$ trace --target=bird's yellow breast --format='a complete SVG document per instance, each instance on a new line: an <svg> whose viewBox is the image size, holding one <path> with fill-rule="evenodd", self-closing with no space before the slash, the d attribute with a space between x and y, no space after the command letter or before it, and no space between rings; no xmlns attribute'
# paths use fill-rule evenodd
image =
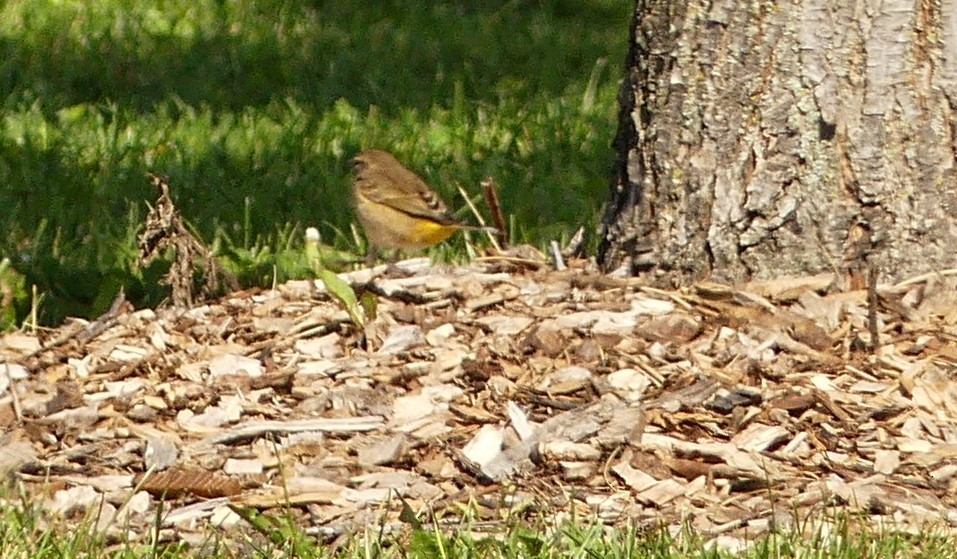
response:
<svg viewBox="0 0 957 559"><path fill-rule="evenodd" d="M356 209L369 241L374 247L403 250L416 250L429 247L442 242L460 228L453 224L442 224L429 219L408 214L383 204L377 203L357 192L356 197Z"/></svg>
<svg viewBox="0 0 957 559"><path fill-rule="evenodd" d="M413 227L411 238L416 242L427 246L431 246L440 243L452 235L458 228L454 226L440 224L435 222L423 219L418 219Z"/></svg>

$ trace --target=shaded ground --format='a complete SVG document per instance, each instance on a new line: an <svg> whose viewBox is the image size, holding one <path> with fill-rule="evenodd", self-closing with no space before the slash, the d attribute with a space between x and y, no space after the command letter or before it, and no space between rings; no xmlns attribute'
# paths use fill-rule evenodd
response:
<svg viewBox="0 0 957 559"><path fill-rule="evenodd" d="M157 5L117 0L98 2L7 2L0 4L0 89L5 121L0 134L0 224L0 258L45 296L38 317L44 325L58 325L68 316L96 317L121 287L137 307L157 307L165 295L155 282L160 271L137 267L129 250L153 196L144 175L151 171L169 177L177 203L195 232L234 264L242 285L270 286L273 278L304 278L283 254L307 226L318 227L325 243L353 250L350 158L366 147L388 148L424 177L455 208L461 207L455 184L475 194L480 181L492 175L501 186L504 208L514 218L516 241L537 244L566 236L583 224L592 226L607 195L618 81L623 71L632 7L617 0L540 0L357 2L350 0L273 1L173 0ZM16 290L14 324L22 322L31 305L28 289Z"/></svg>
<svg viewBox="0 0 957 559"><path fill-rule="evenodd" d="M503 518L593 514L607 522L688 523L728 546L838 505L902 529L957 525L954 479L957 468L957 390L951 377L957 355L954 279L943 274L879 289L876 308L881 341L875 355L870 349L867 292L839 292L829 275L730 287L703 284L680 292L664 292L594 274L582 264L561 273L498 259L456 268L437 268L420 258L391 267L342 275L354 283L371 282L379 296L378 315L361 333L320 285L294 281L271 290L246 291L191 310L130 311L123 303L95 323L77 321L43 334L11 333L0 340L0 469L21 481L51 514L71 517L98 510L100 528L116 536L146 537L163 494L163 538L200 542L212 527L242 522L229 505L252 507L281 515L289 504L305 528L326 538L377 524L396 525L404 502L415 512L432 511L439 520L458 518L464 505L492 523Z"/></svg>

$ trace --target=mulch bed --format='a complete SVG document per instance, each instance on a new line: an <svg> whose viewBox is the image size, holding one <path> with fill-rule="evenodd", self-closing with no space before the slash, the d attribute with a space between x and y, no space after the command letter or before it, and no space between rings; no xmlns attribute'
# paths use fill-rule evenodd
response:
<svg viewBox="0 0 957 559"><path fill-rule="evenodd" d="M957 384L953 381L957 350L957 282L948 271L868 291L841 291L833 275L783 279L732 287L706 283L671 292L597 274L582 261L559 273L528 262L492 259L458 267L433 266L424 258L340 276L376 296L376 317L358 325L320 282L291 282L270 290L250 290L187 309L134 310L121 301L98 321L73 320L54 331L7 333L0 342L0 472L17 480L51 517L97 516L97 528L114 538L146 538L162 499L162 539L201 543L210 531L244 522L236 511L250 508L296 516L307 531L329 539L373 526L400 527L403 509L440 521L459 519L465 506L489 527L507 518L557 518L573 513L609 522L687 525L706 537L742 541L838 506L898 529L957 527Z"/></svg>

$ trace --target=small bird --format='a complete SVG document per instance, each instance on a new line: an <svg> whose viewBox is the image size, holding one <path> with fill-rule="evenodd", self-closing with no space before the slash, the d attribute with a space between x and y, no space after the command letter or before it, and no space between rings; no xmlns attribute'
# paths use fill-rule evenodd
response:
<svg viewBox="0 0 957 559"><path fill-rule="evenodd" d="M404 166L391 154L383 150L372 149L361 152L352 159L355 175L353 194L357 213L372 249L397 249L403 251L418 250L438 244L460 230L481 230L489 228L471 226L460 223L451 216L444 202L419 176Z"/></svg>

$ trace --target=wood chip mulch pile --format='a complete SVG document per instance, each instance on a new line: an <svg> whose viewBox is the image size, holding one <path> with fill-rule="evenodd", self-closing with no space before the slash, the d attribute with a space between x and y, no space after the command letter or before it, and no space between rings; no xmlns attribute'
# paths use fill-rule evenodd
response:
<svg viewBox="0 0 957 559"><path fill-rule="evenodd" d="M490 524L507 518L558 518L572 513L609 522L686 524L707 538L741 541L841 506L897 528L957 528L957 326L957 281L948 271L881 288L869 303L867 290L842 292L829 274L729 287L706 283L672 293L588 272L583 264L559 273L492 261L459 267L435 267L423 258L340 276L356 285L368 282L378 301L377 315L362 328L328 295L322 282L290 282L272 290L246 291L191 309L132 310L122 302L96 322L75 320L52 332L5 334L0 342L0 474L15 478L50 518L95 516L98 529L115 538L147 538L160 509L163 541L201 542L212 531L244 522L236 511L242 508L295 516L308 531L328 539L374 526L399 527L402 509L442 521L459 518L465 508Z"/></svg>

